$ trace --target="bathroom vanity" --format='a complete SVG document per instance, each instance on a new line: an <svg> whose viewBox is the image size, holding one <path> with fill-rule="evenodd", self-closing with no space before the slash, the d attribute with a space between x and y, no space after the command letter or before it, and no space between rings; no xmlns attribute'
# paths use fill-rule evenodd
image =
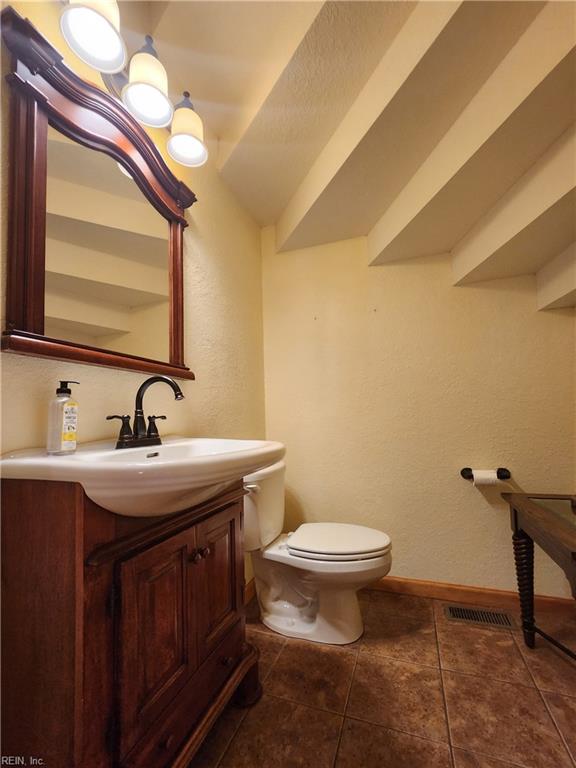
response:
<svg viewBox="0 0 576 768"><path fill-rule="evenodd" d="M234 696L239 706L254 703L260 694L256 651L245 642L243 611L244 574L241 535L244 488L239 480L216 497L170 516L127 517L108 512L87 497L80 483L22 479L3 480L2 497L3 619L3 754L42 757L44 765L56 768L185 768L224 706Z"/></svg>

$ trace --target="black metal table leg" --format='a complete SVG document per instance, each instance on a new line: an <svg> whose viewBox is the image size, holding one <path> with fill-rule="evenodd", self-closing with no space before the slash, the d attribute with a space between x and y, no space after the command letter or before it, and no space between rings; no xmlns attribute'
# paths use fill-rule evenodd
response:
<svg viewBox="0 0 576 768"><path fill-rule="evenodd" d="M534 598L534 542L523 530L513 532L513 545L521 612L523 635L526 646L534 649L535 643Z"/></svg>

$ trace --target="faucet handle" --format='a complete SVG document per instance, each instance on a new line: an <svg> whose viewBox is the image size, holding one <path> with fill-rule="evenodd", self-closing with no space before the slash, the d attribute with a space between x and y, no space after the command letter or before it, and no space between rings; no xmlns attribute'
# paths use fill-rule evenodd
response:
<svg viewBox="0 0 576 768"><path fill-rule="evenodd" d="M118 442L123 442L131 440L133 438L133 434L132 429L130 423L130 415L110 415L105 418L108 420L118 419L122 421L122 423L119 434L118 438Z"/></svg>
<svg viewBox="0 0 576 768"><path fill-rule="evenodd" d="M159 419L162 420L166 420L167 417L164 415L155 416L157 415L149 415L148 418L148 422L147 437L158 437L159 435L157 427L155 422Z"/></svg>

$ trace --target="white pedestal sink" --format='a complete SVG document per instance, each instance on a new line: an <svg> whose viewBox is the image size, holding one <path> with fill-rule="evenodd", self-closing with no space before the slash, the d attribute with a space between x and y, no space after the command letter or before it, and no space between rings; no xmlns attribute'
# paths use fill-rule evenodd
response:
<svg viewBox="0 0 576 768"><path fill-rule="evenodd" d="M215 496L229 485L256 470L271 465L283 457L285 450L283 443L270 441L174 437L164 439L163 445L116 450L114 442L105 441L82 444L73 455L65 456L47 455L44 449L28 449L3 455L0 464L0 472L4 478L76 482L82 485L88 497L103 508L120 515L131 516L158 516L177 512Z"/></svg>

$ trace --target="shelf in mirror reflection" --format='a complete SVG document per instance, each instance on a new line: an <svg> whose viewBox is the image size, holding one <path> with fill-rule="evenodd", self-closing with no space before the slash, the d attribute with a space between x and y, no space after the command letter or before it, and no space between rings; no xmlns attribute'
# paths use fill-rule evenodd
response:
<svg viewBox="0 0 576 768"><path fill-rule="evenodd" d="M152 208L132 179L121 174L114 159L100 152L94 151L72 141L50 127L48 139L48 159L45 300L45 334L81 344L163 360L169 357L169 317L168 222Z"/></svg>
<svg viewBox="0 0 576 768"><path fill-rule="evenodd" d="M130 331L127 329L113 328L101 324L85 322L47 315L45 319L45 335L51 338L65 338L76 343L94 346L100 346L100 342L105 337L123 335Z"/></svg>
<svg viewBox="0 0 576 768"><path fill-rule="evenodd" d="M74 218L69 210L67 215L48 210L46 216L46 231L47 245L52 241L58 242L61 249L63 243L78 248L86 247L86 244L97 244L99 257L104 254L136 262L139 265L145 265L158 268L165 272L167 263L168 235L168 226L161 237L145 233L141 224L135 221L135 230L129 230L127 221L122 229L86 219Z"/></svg>
<svg viewBox="0 0 576 768"><path fill-rule="evenodd" d="M66 293L71 294L80 299L101 301L120 307L132 308L167 302L169 298L167 285L163 291L161 285L155 292L153 282L146 284L151 290L147 290L128 284L117 283L113 284L100 280L91 279L48 269L46 271L46 288L47 294Z"/></svg>

